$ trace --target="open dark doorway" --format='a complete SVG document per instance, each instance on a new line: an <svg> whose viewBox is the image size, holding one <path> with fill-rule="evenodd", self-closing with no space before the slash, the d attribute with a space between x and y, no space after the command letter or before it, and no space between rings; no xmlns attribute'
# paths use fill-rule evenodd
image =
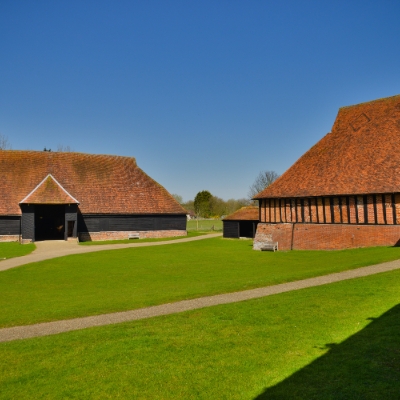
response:
<svg viewBox="0 0 400 400"><path fill-rule="evenodd" d="M240 229L239 236L242 237L253 238L254 236L254 222L252 221L240 221L239 224L239 231Z"/></svg>
<svg viewBox="0 0 400 400"><path fill-rule="evenodd" d="M35 205L35 240L63 240L65 232L65 205Z"/></svg>

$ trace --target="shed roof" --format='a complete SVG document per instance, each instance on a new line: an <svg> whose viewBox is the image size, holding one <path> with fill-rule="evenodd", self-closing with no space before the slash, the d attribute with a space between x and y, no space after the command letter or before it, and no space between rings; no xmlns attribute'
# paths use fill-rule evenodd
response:
<svg viewBox="0 0 400 400"><path fill-rule="evenodd" d="M259 219L259 208L256 206L247 206L241 208L223 219L226 220L236 220L234 221L247 220L258 221Z"/></svg>
<svg viewBox="0 0 400 400"><path fill-rule="evenodd" d="M186 210L168 193L166 189L151 178L138 167L134 158L108 155L99 155L70 152L53 152L0 150L0 215L21 215L21 210L18 203L36 203L57 204L72 203L72 199L80 203L79 207L82 213L105 214L186 214ZM52 180L48 177L50 173Z"/></svg>
<svg viewBox="0 0 400 400"><path fill-rule="evenodd" d="M392 97L385 98L351 106L340 108L336 119L331 131L309 150L297 161L279 178L267 188L255 196L255 199L268 198L299 197L400 192L400 94Z"/></svg>

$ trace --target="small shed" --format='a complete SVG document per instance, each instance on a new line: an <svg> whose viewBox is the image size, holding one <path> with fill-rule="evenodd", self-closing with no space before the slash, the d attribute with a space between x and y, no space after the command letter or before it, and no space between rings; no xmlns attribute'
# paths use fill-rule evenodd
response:
<svg viewBox="0 0 400 400"><path fill-rule="evenodd" d="M243 207L232 214L228 216L223 219L223 237L228 238L238 238L243 237L250 238L254 238L259 220L259 208L256 206L247 206Z"/></svg>

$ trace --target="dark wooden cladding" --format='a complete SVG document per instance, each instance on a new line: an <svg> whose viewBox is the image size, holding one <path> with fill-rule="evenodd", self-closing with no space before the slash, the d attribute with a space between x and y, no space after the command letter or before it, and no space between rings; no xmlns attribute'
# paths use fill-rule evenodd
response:
<svg viewBox="0 0 400 400"><path fill-rule="evenodd" d="M65 208L65 226L66 226L64 238L67 239L68 235L68 224L72 222L73 224L73 230L71 236L72 237L77 237L78 227L77 210L77 206L76 204L72 204L70 205L66 205Z"/></svg>
<svg viewBox="0 0 400 400"><path fill-rule="evenodd" d="M34 241L35 239L35 206L33 205L21 205L22 214L21 221L21 231L22 239L25 239Z"/></svg>
<svg viewBox="0 0 400 400"><path fill-rule="evenodd" d="M78 214L78 232L85 232L118 231L143 231L166 230L186 230L186 215L171 215L169 216L163 215L86 215Z"/></svg>
<svg viewBox="0 0 400 400"><path fill-rule="evenodd" d="M223 221L223 237L226 238L239 238L240 231L239 230L239 222L237 221Z"/></svg>
<svg viewBox="0 0 400 400"><path fill-rule="evenodd" d="M2 216L0 219L0 235L20 235L21 223L21 217L19 216Z"/></svg>
<svg viewBox="0 0 400 400"><path fill-rule="evenodd" d="M354 224L385 225L400 224L400 193L395 194L387 194L361 195L302 198L262 199L260 203L260 221L268 223L304 223L333 224Z"/></svg>

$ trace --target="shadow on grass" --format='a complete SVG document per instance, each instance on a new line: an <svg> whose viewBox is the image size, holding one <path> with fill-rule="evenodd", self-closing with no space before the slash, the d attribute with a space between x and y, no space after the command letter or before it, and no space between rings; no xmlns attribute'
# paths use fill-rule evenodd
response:
<svg viewBox="0 0 400 400"><path fill-rule="evenodd" d="M361 331L339 344L327 344L328 352L275 386L268 388L256 398L257 400L274 399L394 399L400 399L400 305L397 305L378 318L372 319L370 324Z"/></svg>

